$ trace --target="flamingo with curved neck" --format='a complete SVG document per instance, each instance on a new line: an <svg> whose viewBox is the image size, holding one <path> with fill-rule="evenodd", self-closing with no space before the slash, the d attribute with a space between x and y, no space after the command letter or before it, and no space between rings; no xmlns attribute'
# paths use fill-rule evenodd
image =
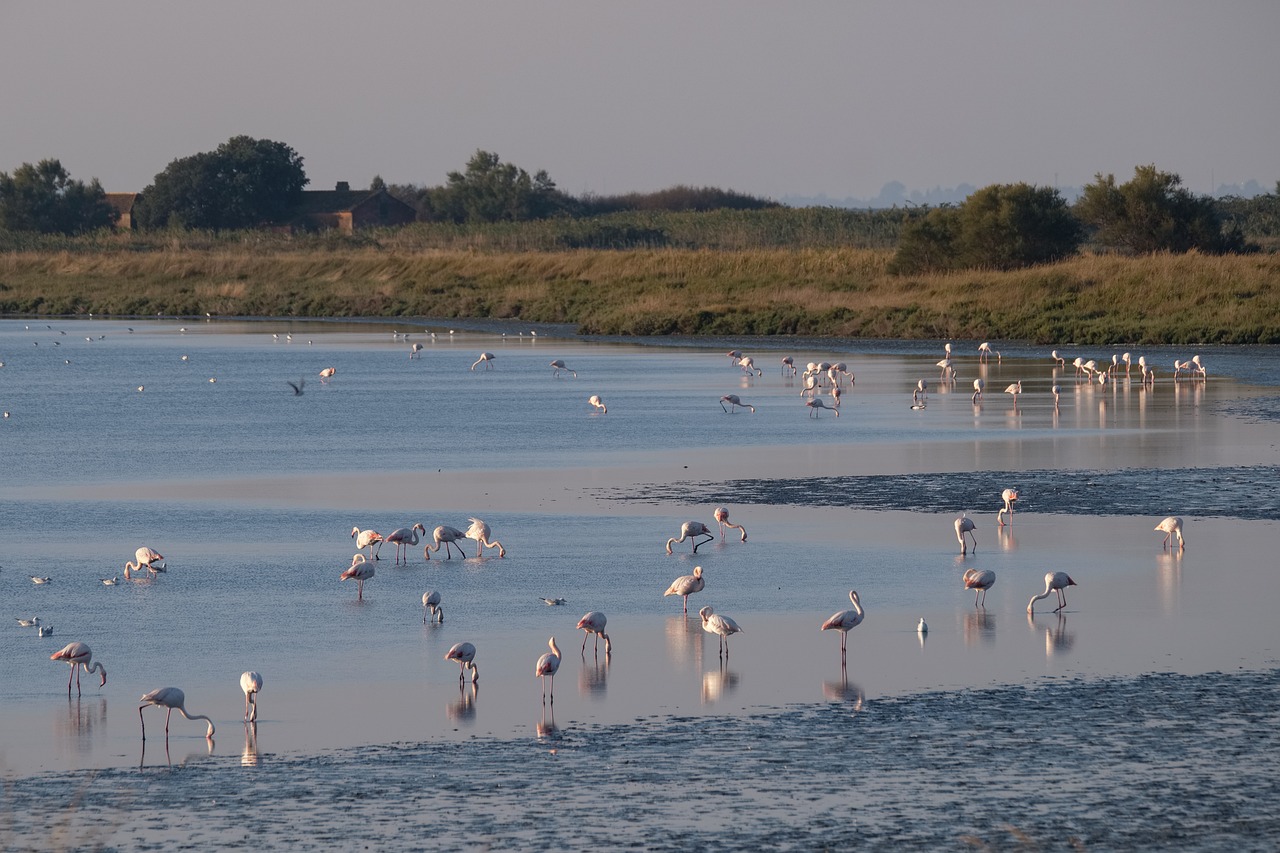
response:
<svg viewBox="0 0 1280 853"><path fill-rule="evenodd" d="M1031 598L1027 610L1028 614L1033 614L1034 602L1046 598L1053 592L1058 593L1059 605L1054 612L1064 609L1066 604L1064 591L1066 587L1076 585L1075 581L1065 572L1050 572L1045 574L1045 591Z"/></svg>
<svg viewBox="0 0 1280 853"><path fill-rule="evenodd" d="M865 612L860 603L860 599L856 591L850 589L849 596L854 609L841 611L834 614L823 623L820 630L835 630L841 632L841 654L843 662L846 654L848 632L861 623L865 617Z"/></svg>
<svg viewBox="0 0 1280 853"><path fill-rule="evenodd" d="M77 695L81 693L79 673L82 668L88 675L99 671L101 679L99 687L106 685L107 676L106 669L100 662L92 662L92 652L89 646L82 642L72 642L51 656L51 660L65 661L71 665L71 674L68 681L68 696L70 696L71 679L73 675L76 681Z"/></svg>
<svg viewBox="0 0 1280 853"><path fill-rule="evenodd" d="M143 695L140 700L143 704L139 706L139 715L142 726L142 737L145 742L145 721L141 710L149 705L168 708L165 731L167 740L172 711L176 709L187 719L192 721L203 720L208 723L206 738L212 739L215 729L213 721L207 715L191 714L185 708L185 694L181 689L174 687L163 687Z"/></svg>

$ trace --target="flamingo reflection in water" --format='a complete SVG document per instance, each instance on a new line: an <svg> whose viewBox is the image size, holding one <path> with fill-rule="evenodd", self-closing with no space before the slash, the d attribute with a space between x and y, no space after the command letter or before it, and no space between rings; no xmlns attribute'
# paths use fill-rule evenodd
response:
<svg viewBox="0 0 1280 853"><path fill-rule="evenodd" d="M703 673L701 700L704 705L713 704L726 695L735 691L739 684L740 680L738 673L729 670L727 661L722 659L718 670L710 670Z"/></svg>
<svg viewBox="0 0 1280 853"><path fill-rule="evenodd" d="M446 707L446 713L449 720L464 723L472 723L476 715L475 703L478 696L478 684L474 682L468 687L460 682L458 698L448 703Z"/></svg>

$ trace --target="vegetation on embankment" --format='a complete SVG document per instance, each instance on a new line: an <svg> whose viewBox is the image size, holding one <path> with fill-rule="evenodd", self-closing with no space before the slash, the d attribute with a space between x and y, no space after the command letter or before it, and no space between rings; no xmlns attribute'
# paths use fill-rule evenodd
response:
<svg viewBox="0 0 1280 853"><path fill-rule="evenodd" d="M1060 263L1010 272L974 271L898 276L885 271L893 252L883 249L814 248L727 251L671 249L510 252L404 249L336 242L329 249L221 243L191 248L177 242L141 251L128 241L107 241L93 250L11 250L0 256L0 313L10 315L118 315L235 316L487 318L577 324L583 333L609 335L711 334L1020 340L1041 343L1280 343L1280 256L1265 254L1213 256L1195 254L1142 256L1083 255Z"/></svg>

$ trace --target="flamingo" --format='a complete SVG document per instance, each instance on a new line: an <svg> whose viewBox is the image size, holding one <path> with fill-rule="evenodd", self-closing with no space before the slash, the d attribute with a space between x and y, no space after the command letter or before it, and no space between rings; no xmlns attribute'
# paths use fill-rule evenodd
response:
<svg viewBox="0 0 1280 853"><path fill-rule="evenodd" d="M487 352L482 352L477 360L471 366L470 368L473 372L477 366L483 363L485 366L486 370L492 369L492 362L496 357L493 353Z"/></svg>
<svg viewBox="0 0 1280 853"><path fill-rule="evenodd" d="M1075 374L1077 378L1084 370L1084 362L1083 357L1076 357L1073 361L1073 365L1075 369Z"/></svg>
<svg viewBox="0 0 1280 853"><path fill-rule="evenodd" d="M1093 374L1097 372L1097 365L1096 360L1091 359L1084 362L1081 369L1087 374L1090 379L1092 378Z"/></svg>
<svg viewBox="0 0 1280 853"><path fill-rule="evenodd" d="M811 417L817 417L819 409L826 409L834 412L838 419L840 413L839 409L827 406L821 398L817 398L806 401L805 405L810 408L811 413Z"/></svg>
<svg viewBox="0 0 1280 853"><path fill-rule="evenodd" d="M431 617L430 621L434 623L438 617L440 623L443 624L443 611L441 605L442 598L440 593L435 590L431 590L423 594L422 599L424 610L423 624L428 624L428 613Z"/></svg>
<svg viewBox="0 0 1280 853"><path fill-rule="evenodd" d="M935 364L940 368L940 379L945 380L953 370L950 357L948 356Z"/></svg>
<svg viewBox="0 0 1280 853"><path fill-rule="evenodd" d="M437 552L443 543L446 549L446 559L451 559L451 547L458 547L461 558L467 559L461 547L460 541L468 537L461 531L448 525L442 525L435 528L433 532L433 542L425 544L424 551L424 558L429 560L431 551Z"/></svg>
<svg viewBox="0 0 1280 853"><path fill-rule="evenodd" d="M1116 373L1119 367L1120 358L1118 354L1113 353L1111 359L1111 363L1107 370L1108 375Z"/></svg>
<svg viewBox="0 0 1280 853"><path fill-rule="evenodd" d="M1131 369L1131 353L1125 351L1120 357L1125 366L1126 378L1129 378Z"/></svg>
<svg viewBox="0 0 1280 853"><path fill-rule="evenodd" d="M832 403L833 407L838 409L841 403L842 391L841 386L833 384L830 392L832 399Z"/></svg>
<svg viewBox="0 0 1280 853"><path fill-rule="evenodd" d="M736 363L743 357L743 352L736 350L730 350L725 355Z"/></svg>
<svg viewBox="0 0 1280 853"><path fill-rule="evenodd" d="M1073 579L1065 572L1047 572L1044 577L1045 581L1045 591L1031 598L1027 610L1028 614L1033 614L1034 602L1048 597L1053 592L1057 592L1060 603L1054 612L1062 610L1066 604L1064 591L1066 587L1076 585Z"/></svg>
<svg viewBox="0 0 1280 853"><path fill-rule="evenodd" d="M982 399L983 393L985 386L985 381L981 378L976 378L973 382L974 392L971 398L971 401L976 404Z"/></svg>
<svg viewBox="0 0 1280 853"><path fill-rule="evenodd" d="M1185 546L1185 542L1182 534L1183 522L1181 517L1170 516L1161 521L1154 529L1157 532L1163 532L1166 534L1161 548L1170 547L1170 541L1172 536L1176 535L1178 542L1178 547L1179 551L1184 550Z"/></svg>
<svg viewBox="0 0 1280 853"><path fill-rule="evenodd" d="M741 628L732 618L714 613L711 606L705 606L698 611L702 621L703 631L719 635L720 641L720 656L727 658L729 653L728 644L728 637L734 633L743 632Z"/></svg>
<svg viewBox="0 0 1280 853"><path fill-rule="evenodd" d="M335 375L336 371L335 367L328 367L321 370L319 373L321 384L327 384L330 379Z"/></svg>
<svg viewBox="0 0 1280 853"><path fill-rule="evenodd" d="M153 564L166 559L161 555L149 547L143 546L135 551L136 563L127 560L124 567L126 580L131 578L131 571L138 571L146 567L149 573L154 574L158 571L164 570L164 566L157 568Z"/></svg>
<svg viewBox="0 0 1280 853"><path fill-rule="evenodd" d="M351 537L355 539L358 549L362 550L367 547L370 552L370 559L375 560L380 560L379 554L375 552L374 546L377 545L377 552L380 552L380 548L383 541L382 535L375 530L369 529L362 531L357 527L353 527Z"/></svg>
<svg viewBox="0 0 1280 853"><path fill-rule="evenodd" d="M185 694L181 689L174 687L164 687L144 694L140 700L143 704L139 706L139 715L142 726L142 737L145 742L145 723L142 713L142 709L149 705L168 708L166 719L166 740L169 732L169 723L173 709L177 709L187 719L193 721L198 719L205 720L208 724L206 739L212 739L215 731L213 722L207 715L192 715L185 708Z"/></svg>
<svg viewBox="0 0 1280 853"><path fill-rule="evenodd" d="M748 356L744 356L737 361L737 365L749 376L754 374L762 376L762 371L754 365L753 357Z"/></svg>
<svg viewBox="0 0 1280 853"><path fill-rule="evenodd" d="M555 359L548 364L553 368L553 377L558 377L561 371L568 372L572 374L575 379L577 372L567 367L564 361L560 359Z"/></svg>
<svg viewBox="0 0 1280 853"><path fill-rule="evenodd" d="M781 371L783 376L795 376L797 371L795 366L793 357L789 356L786 356L781 359Z"/></svg>
<svg viewBox="0 0 1280 853"><path fill-rule="evenodd" d="M945 355L949 359L952 353L952 344L949 342L947 342L944 347Z"/></svg>
<svg viewBox="0 0 1280 853"><path fill-rule="evenodd" d="M1051 358L1056 362L1058 366L1065 368L1065 359L1059 355L1057 350L1055 349L1051 351Z"/></svg>
<svg viewBox="0 0 1280 853"><path fill-rule="evenodd" d="M353 554L351 566L340 574L340 581L345 581L351 579L357 580L358 588L358 600L362 600L362 594L363 582L375 576L375 567L366 561L362 553Z"/></svg>
<svg viewBox="0 0 1280 853"><path fill-rule="evenodd" d="M559 667L561 659L561 653L553 636L547 641L551 651L540 656L535 665L535 677L543 678L543 704L547 702L547 676L551 678L550 692L552 705L554 701L554 677Z"/></svg>
<svg viewBox="0 0 1280 853"><path fill-rule="evenodd" d="M1000 527L1005 525L1004 516L1007 512L1009 516L1009 522L1011 523L1014 510L1014 504L1018 498L1018 492L1016 488L1007 488L1002 491L1002 498L1005 504L998 513L998 519Z"/></svg>
<svg viewBox="0 0 1280 853"><path fill-rule="evenodd" d="M979 359L981 363L987 362L989 356L992 351L992 349L989 342L983 342L978 345Z"/></svg>
<svg viewBox="0 0 1280 853"><path fill-rule="evenodd" d="M687 617L687 599L689 595L704 589L703 571L701 566L696 566L692 575L681 576L674 580L665 592L663 596L680 595L684 600L684 612Z"/></svg>
<svg viewBox="0 0 1280 853"><path fill-rule="evenodd" d="M425 538L425 527L420 523L416 523L410 528L398 528L385 537L384 541L394 543L396 547L396 565L400 564L403 556L403 562L407 565L407 548L419 544L419 530Z"/></svg>
<svg viewBox="0 0 1280 853"><path fill-rule="evenodd" d="M256 722L257 716L257 704L256 697L263 687L263 677L255 671L247 671L241 674L240 685L245 695L246 701L244 722Z"/></svg>
<svg viewBox="0 0 1280 853"><path fill-rule="evenodd" d="M697 548L701 545L714 539L714 535L706 525L697 521L688 521L682 524L680 538L670 537L666 544L666 554L672 554L672 543L682 543L688 539L692 539L692 553L696 554ZM699 542L697 537L706 536L707 540Z"/></svg>
<svg viewBox="0 0 1280 853"><path fill-rule="evenodd" d="M975 552L976 554L976 534L973 532L976 526L973 520L967 517L967 513L963 513L954 520L954 526L957 538L962 546L962 554L967 554L967 542L965 538L966 532L972 538Z"/></svg>
<svg viewBox="0 0 1280 853"><path fill-rule="evenodd" d="M913 402L918 402L927 397L928 386L926 379L919 379L913 392Z"/></svg>
<svg viewBox="0 0 1280 853"><path fill-rule="evenodd" d="M424 347L424 345L420 343L412 343L410 350L409 359L420 358L420 354Z"/></svg>
<svg viewBox="0 0 1280 853"><path fill-rule="evenodd" d="M1194 372L1198 372L1202 378L1207 378L1207 371L1205 367L1202 363L1199 355L1194 355L1191 360L1191 363L1194 367Z"/></svg>
<svg viewBox="0 0 1280 853"><path fill-rule="evenodd" d="M1055 408L1058 406L1060 397L1061 389L1059 385L1056 383L1051 386L1051 392L1054 398Z"/></svg>
<svg viewBox="0 0 1280 853"><path fill-rule="evenodd" d="M611 654L611 641L605 630L607 618L604 613L597 611L592 611L585 614L577 623L577 628L584 631L584 637L582 649L582 654L585 654L585 646L588 636L596 634L596 642L595 646L598 653L598 641L602 636L606 643L606 655Z"/></svg>
<svg viewBox="0 0 1280 853"><path fill-rule="evenodd" d="M445 655L444 659L458 662L460 666L460 674L459 678L460 688L463 684L466 669L471 669L471 680L473 684L478 684L478 670L474 662L476 647L471 642L459 642L451 647Z"/></svg>
<svg viewBox="0 0 1280 853"><path fill-rule="evenodd" d="M981 606L985 607L985 593L994 585L996 578L994 571L990 570L979 570L970 568L966 570L962 577L963 585L966 590L975 589L975 607L979 606L979 594L982 601Z"/></svg>
<svg viewBox="0 0 1280 853"><path fill-rule="evenodd" d="M1022 393L1021 381L1020 380L1007 386L1004 392L1013 395L1013 404L1016 410L1017 404L1017 396Z"/></svg>
<svg viewBox="0 0 1280 853"><path fill-rule="evenodd" d="M73 676L76 682L77 696L81 693L79 673L81 669L90 674L100 672L100 687L105 685L107 678L106 668L100 662L92 662L92 651L86 643L78 642L73 642L51 655L50 659L69 663L71 667L68 683L68 696L70 696L71 681Z"/></svg>
<svg viewBox="0 0 1280 853"><path fill-rule="evenodd" d="M852 384L855 380L854 374L848 369L847 363L843 362L836 362L828 372L829 377L836 381L836 374L843 376L847 376L850 380Z"/></svg>
<svg viewBox="0 0 1280 853"><path fill-rule="evenodd" d="M588 400L589 405L600 410L602 414L607 413L607 408L599 395L591 395Z"/></svg>
<svg viewBox="0 0 1280 853"><path fill-rule="evenodd" d="M744 526L730 522L728 510L724 507L717 507L714 512L714 517L718 524L720 529L720 538L723 540L725 536L725 528L731 528L739 530L741 535L740 541L747 541L747 532Z"/></svg>
<svg viewBox="0 0 1280 853"><path fill-rule="evenodd" d="M860 603L858 593L850 589L849 596L854 609L841 611L834 614L823 623L820 630L835 630L841 632L841 656L843 661L846 655L847 637L848 632L863 621L865 612Z"/></svg>
<svg viewBox="0 0 1280 853"><path fill-rule="evenodd" d="M928 632L928 627L925 620L922 616L918 621L917 630L918 634L922 635L926 635Z"/></svg>
<svg viewBox="0 0 1280 853"><path fill-rule="evenodd" d="M803 379L803 387L800 395L812 398L818 389L819 385L818 380L815 376L807 373Z"/></svg>
<svg viewBox="0 0 1280 853"><path fill-rule="evenodd" d="M491 539L491 532L488 524L482 520L473 517L468 519L471 524L466 532L466 538L473 539L478 542L477 556L481 555L486 547L491 548L497 548L499 557L505 557L505 549L500 542Z"/></svg>
<svg viewBox="0 0 1280 853"><path fill-rule="evenodd" d="M721 397L720 402L723 410L729 413L735 412L738 407L748 408L753 414L755 411L755 407L740 400L739 396L734 394L729 394ZM730 409L725 409L725 403L730 403Z"/></svg>

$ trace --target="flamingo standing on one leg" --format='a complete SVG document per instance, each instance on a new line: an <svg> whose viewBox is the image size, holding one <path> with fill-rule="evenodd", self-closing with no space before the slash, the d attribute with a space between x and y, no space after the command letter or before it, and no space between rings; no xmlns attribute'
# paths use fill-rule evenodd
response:
<svg viewBox="0 0 1280 853"><path fill-rule="evenodd" d="M714 512L714 517L718 524L720 529L720 538L724 540L726 527L739 530L741 535L740 541L747 541L747 532L744 526L733 523L729 521L729 514L727 508L723 507L717 507Z"/></svg>
<svg viewBox="0 0 1280 853"><path fill-rule="evenodd" d="M672 554L672 543L682 543L691 538L693 547L692 553L696 554L697 548L701 545L714 539L714 535L706 525L697 521L688 521L682 524L680 538L670 537L666 544L666 554ZM703 541L697 541L702 536L708 537Z"/></svg>
<svg viewBox="0 0 1280 853"><path fill-rule="evenodd" d="M80 679L81 668L87 673L99 672L101 678L100 687L105 685L107 678L106 668L100 662L92 662L92 652L89 646L82 642L73 642L51 655L50 659L67 662L71 667L68 683L68 696L70 696L71 681L73 676L76 682L77 696L81 694Z"/></svg>
<svg viewBox="0 0 1280 853"><path fill-rule="evenodd" d="M169 723L173 709L177 709L188 720L205 720L208 724L206 739L212 739L215 730L213 722L208 716L190 714L185 708L185 694L181 689L174 687L164 687L150 692L142 696L140 700L143 704L139 706L139 715L142 726L142 737L145 742L145 723L142 713L142 709L149 705L164 707L168 709L166 717L166 740L169 732Z"/></svg>
<svg viewBox="0 0 1280 853"><path fill-rule="evenodd" d="M357 527L353 527L351 537L356 540L357 547L360 551L367 547L370 553L370 559L375 560L380 560L379 552L383 539L381 534L374 530L368 529L362 531ZM377 548L375 553L375 544Z"/></svg>
<svg viewBox="0 0 1280 853"><path fill-rule="evenodd" d="M471 669L471 680L473 684L478 684L478 670L474 662L476 651L475 646L469 642L459 642L450 648L443 659L459 662L460 668L459 682L462 687L466 670Z"/></svg>
<svg viewBox="0 0 1280 853"><path fill-rule="evenodd" d="M591 395L588 400L589 405L600 410L602 414L607 414L607 408L599 395Z"/></svg>
<svg viewBox="0 0 1280 853"><path fill-rule="evenodd" d="M553 635L548 642L550 651L540 656L535 665L535 677L543 678L543 703L547 702L547 677L551 678L550 691L552 705L554 701L554 677L559 667L561 659L561 654Z"/></svg>
<svg viewBox="0 0 1280 853"><path fill-rule="evenodd" d="M965 538L966 532L972 538L975 552L976 554L976 535L974 532L976 526L973 520L967 517L967 514L963 513L954 520L954 526L957 538L962 546L962 555L967 553L967 542Z"/></svg>
<svg viewBox="0 0 1280 853"><path fill-rule="evenodd" d="M975 606L979 606L979 595L981 595L982 605L984 608L986 591L994 585L996 577L994 571L971 569L965 571L962 577L964 589L975 589Z"/></svg>
<svg viewBox="0 0 1280 853"><path fill-rule="evenodd" d="M1170 516L1162 520L1154 529L1157 532L1162 532L1166 534L1161 548L1171 548L1171 537L1176 535L1179 551L1185 550L1185 543L1182 532L1183 525L1183 521L1181 517Z"/></svg>
<svg viewBox="0 0 1280 853"><path fill-rule="evenodd" d="M135 551L136 564L131 561L126 561L124 568L126 580L131 577L131 571L138 571L144 568L153 575L158 571L165 571L165 566L156 567L152 565L166 559L161 555L149 547L143 546Z"/></svg>
<svg viewBox="0 0 1280 853"><path fill-rule="evenodd" d="M440 593L435 590L431 590L423 594L422 599L424 610L423 623L427 625L429 613L430 621L434 623L438 617L440 623L443 624L443 611L441 605L442 598Z"/></svg>
<svg viewBox="0 0 1280 853"><path fill-rule="evenodd" d="M998 521L1000 526L1004 526L1005 522L1004 517L1007 512L1010 524L1012 521L1012 517L1014 510L1014 504L1018 498L1018 491L1014 488L1008 488L1003 490L1002 497L1004 505L998 513Z"/></svg>
<svg viewBox="0 0 1280 853"><path fill-rule="evenodd" d="M704 589L705 582L703 576L702 566L695 566L693 574L679 577L673 581L664 593L664 596L679 595L683 597L684 603L684 612L686 616L688 610L687 599L689 595Z"/></svg>
<svg viewBox="0 0 1280 853"><path fill-rule="evenodd" d="M1031 598L1027 610L1028 614L1033 614L1034 605L1036 601L1046 598L1053 592L1057 592L1059 600L1059 605L1053 612L1057 612L1065 608L1065 587L1077 585L1066 572L1048 572L1044 577L1045 581L1045 591Z"/></svg>
<svg viewBox="0 0 1280 853"><path fill-rule="evenodd" d="M743 632L741 628L732 618L714 613L712 607L704 606L699 612L702 622L703 631L719 635L720 641L720 657L727 658L729 654L728 637L734 633Z"/></svg>
<svg viewBox="0 0 1280 853"><path fill-rule="evenodd" d="M407 565L407 549L411 546L416 546L419 542L419 531L425 538L425 527L420 523L416 523L410 528L398 528L384 538L385 542L393 543L396 547L396 554L395 561L398 566L402 561Z"/></svg>
<svg viewBox="0 0 1280 853"><path fill-rule="evenodd" d="M847 637L848 632L863 621L865 612L860 603L857 591L851 590L849 596L854 609L841 611L834 614L823 623L820 630L836 630L841 632L841 656L843 661L846 655Z"/></svg>
<svg viewBox="0 0 1280 853"><path fill-rule="evenodd" d="M740 396L733 394L729 394L721 397L720 402L722 409L729 413L733 413L737 407L748 408L753 414L755 411L755 407L740 400ZM730 409L725 409L725 403L730 403Z"/></svg>
<svg viewBox="0 0 1280 853"><path fill-rule="evenodd" d="M468 538L462 531L447 525L436 526L433 532L433 542L425 544L424 551L424 558L430 561L430 554L433 550L437 553L442 544L446 549L446 559L451 559L451 547L458 547L460 555L463 559L467 559L460 545L461 540Z"/></svg>
<svg viewBox="0 0 1280 853"><path fill-rule="evenodd" d="M262 676L255 671L246 671L241 675L240 686L245 695L246 701L244 722L256 722L257 716L257 705L256 696L261 691L264 682Z"/></svg>
<svg viewBox="0 0 1280 853"><path fill-rule="evenodd" d="M375 567L367 561L362 553L353 554L351 566L340 574L340 581L345 581L351 579L357 580L358 588L358 600L362 600L363 582L375 576Z"/></svg>
<svg viewBox="0 0 1280 853"><path fill-rule="evenodd" d="M485 370L492 369L492 362L496 357L493 353L487 352L482 352L477 360L471 365L470 369L474 371L479 364L485 364Z"/></svg>
<svg viewBox="0 0 1280 853"><path fill-rule="evenodd" d="M611 654L611 641L605 630L607 618L603 612L597 611L592 611L585 614L577 623L577 628L584 631L584 637L582 649L582 653L585 654L585 645L588 637L592 634L596 635L595 648L598 653L598 642L602 637L606 642L606 655Z"/></svg>
<svg viewBox="0 0 1280 853"><path fill-rule="evenodd" d="M498 548L498 557L505 557L505 549L500 542L491 539L491 532L488 524L482 520L473 517L468 519L471 524L466 532L466 538L473 539L478 542L477 556L482 555L485 548Z"/></svg>

